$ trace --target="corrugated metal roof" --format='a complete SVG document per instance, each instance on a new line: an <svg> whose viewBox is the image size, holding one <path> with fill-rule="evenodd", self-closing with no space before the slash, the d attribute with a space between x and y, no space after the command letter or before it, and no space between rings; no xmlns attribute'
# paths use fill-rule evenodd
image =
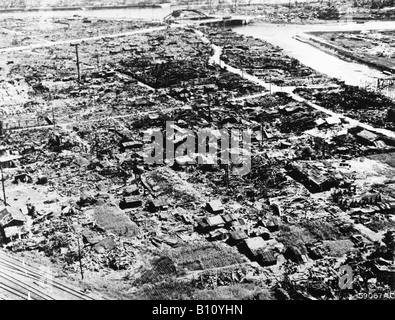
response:
<svg viewBox="0 0 395 320"><path fill-rule="evenodd" d="M254 238L249 238L245 240L245 242L247 246L251 251L255 251L263 248L266 246L265 239L264 241L262 237L252 237Z"/></svg>
<svg viewBox="0 0 395 320"><path fill-rule="evenodd" d="M206 218L207 223L211 226L213 226L220 225L225 223L224 221L220 215L216 215L216 216Z"/></svg>
<svg viewBox="0 0 395 320"><path fill-rule="evenodd" d="M19 230L20 231L18 227L15 226L13 227L4 228L4 233L6 238L10 238L19 234Z"/></svg>
<svg viewBox="0 0 395 320"><path fill-rule="evenodd" d="M273 262L277 261L277 259L273 252L271 251L263 251L259 253L260 257L263 262Z"/></svg>
<svg viewBox="0 0 395 320"><path fill-rule="evenodd" d="M336 117L332 116L334 117L329 117L324 120L328 123L326 124L332 125L341 123L341 120L337 117Z"/></svg>
<svg viewBox="0 0 395 320"><path fill-rule="evenodd" d="M217 200L210 201L208 204L209 208L213 211L215 212L218 211L224 210L224 207L221 201L217 199Z"/></svg>
<svg viewBox="0 0 395 320"><path fill-rule="evenodd" d="M24 216L20 210L12 207L5 207L2 209L0 209L0 225L4 226L13 221L17 221L24 222L26 221L26 217Z"/></svg>
<svg viewBox="0 0 395 320"><path fill-rule="evenodd" d="M378 137L379 136L374 133L367 130L363 130L357 134L357 136L364 139L372 142L378 138Z"/></svg>

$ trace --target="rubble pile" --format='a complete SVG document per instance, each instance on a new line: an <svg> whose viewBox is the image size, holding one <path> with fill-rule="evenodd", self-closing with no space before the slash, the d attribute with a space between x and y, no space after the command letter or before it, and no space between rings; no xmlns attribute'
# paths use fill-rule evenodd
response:
<svg viewBox="0 0 395 320"><path fill-rule="evenodd" d="M337 89L331 89L319 88L315 89L303 88L296 88L295 92L304 97L312 100L323 107L343 114L349 117L360 120L361 122L368 123L374 126L388 129L393 131L394 129L393 121L388 116L388 111L394 109L394 104L392 100L376 93L364 90L357 87L343 85Z"/></svg>
<svg viewBox="0 0 395 320"><path fill-rule="evenodd" d="M294 61L269 44L221 30L202 29L214 43L224 46L230 63L257 74L259 68L263 80L274 70L278 75L272 80L287 86L299 85L298 92L311 94L306 101L296 101L291 94L284 92L273 93L219 66L209 63L214 53L196 30L188 28L171 29L110 39L98 39L79 46L83 75L78 82L72 60L75 49L63 45L35 50L49 59L38 59L30 52L8 53L7 59L14 61L7 69L9 78L27 90L22 104L13 98L7 105L8 111L19 105L5 120L28 111L35 123L23 122L4 127L0 150L8 206L0 210L0 242L8 250L41 252L76 278L83 272L104 277L117 275L129 292L142 297L152 288L154 296L164 287L172 297L179 283L181 289L191 282L195 291L233 286L255 284L285 297L329 298L338 296L329 266L335 270L348 254L382 254L373 247L393 225L395 214L393 203L394 182L391 178L395 170L390 156L393 146L386 136L349 123L343 117L312 109L308 102L319 97L330 110L355 112L362 101L381 108L386 101L381 97L342 87ZM211 133L213 142L210 146L217 155L220 151L218 130L250 132L252 141L238 146L248 157L222 161L190 163L194 160L208 159L210 155L197 148L174 159L167 144L172 142L176 148L188 139L198 137L200 132ZM152 155L153 132L160 137L154 141L163 153L162 162L145 161ZM372 271L383 275L392 268L384 262ZM249 169L241 174L238 170L245 159L252 161ZM387 260L392 243L387 238L382 257ZM320 95L315 94L319 86L333 85ZM323 273L327 280L320 284L316 281ZM102 50L99 57L92 54L99 46ZM304 281L310 271L313 281ZM232 156L235 150L225 147ZM310 82L302 83L307 74Z"/></svg>
<svg viewBox="0 0 395 320"><path fill-rule="evenodd" d="M261 40L237 34L233 31L229 30L216 29L207 31L210 40L215 44L224 48L221 59L233 66L241 69L248 73L256 76L264 81L282 86L290 86L323 85L328 82L327 78L308 67L301 65L299 61L284 54L281 49Z"/></svg>
<svg viewBox="0 0 395 320"><path fill-rule="evenodd" d="M143 52L130 58L122 60L121 63L123 72L131 75L137 79L155 88L167 88L170 95L174 97L185 101L202 99L207 100L225 96L231 93L236 96L252 94L253 93L263 91L263 88L252 84L238 76L224 71L220 67L210 65L209 60L211 56L211 47L203 43L195 33L189 34L184 34L179 32L173 31L165 37L159 36L148 40L150 47ZM177 41L179 48L184 49L178 51L169 49ZM212 93L212 97L207 98L206 94Z"/></svg>
<svg viewBox="0 0 395 320"><path fill-rule="evenodd" d="M50 17L43 19L39 17L26 19L16 19L11 17L2 19L0 26L5 37L2 37L1 48L29 45L42 43L42 41L59 41L63 40L93 37L97 36L128 32L133 30L137 30L146 27L153 27L164 26L159 22L144 22L124 20L118 20L80 17L60 18Z"/></svg>
<svg viewBox="0 0 395 320"><path fill-rule="evenodd" d="M226 5L212 6L211 11L218 14L226 13L231 14L246 15L254 18L254 21L274 23L282 23L303 24L307 22L310 23L318 23L324 20L337 20L345 14L345 12L339 12L338 6L348 5L343 1L338 3L336 6L330 3L324 4L312 1L308 3L264 3L239 3L236 9L233 4Z"/></svg>

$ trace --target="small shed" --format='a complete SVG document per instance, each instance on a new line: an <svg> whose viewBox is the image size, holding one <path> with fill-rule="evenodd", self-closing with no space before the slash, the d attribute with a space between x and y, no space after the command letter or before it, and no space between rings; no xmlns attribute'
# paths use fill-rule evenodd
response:
<svg viewBox="0 0 395 320"><path fill-rule="evenodd" d="M232 245L237 245L243 241L244 240L248 238L248 236L244 230L240 229L239 230L235 230L230 232L229 235L229 244Z"/></svg>
<svg viewBox="0 0 395 320"><path fill-rule="evenodd" d="M373 145L375 140L376 140L380 137L378 135L370 131L364 129L360 132L356 134L357 139L360 143L368 145Z"/></svg>
<svg viewBox="0 0 395 320"><path fill-rule="evenodd" d="M14 176L14 180L13 182L17 184L21 182L22 183L32 183L33 181L32 177L29 174L25 173L21 173Z"/></svg>
<svg viewBox="0 0 395 320"><path fill-rule="evenodd" d="M263 266L268 266L277 264L277 259L275 255L272 251L268 250L269 251L263 251L258 253L257 258L258 263L259 263Z"/></svg>
<svg viewBox="0 0 395 320"><path fill-rule="evenodd" d="M219 200L214 200L208 203L207 204L207 209L211 212L215 214L219 214L224 212L224 207L221 201Z"/></svg>
<svg viewBox="0 0 395 320"><path fill-rule="evenodd" d="M122 201L120 203L120 208L123 209L134 208L142 206L142 198L139 196L127 196L129 197L124 197Z"/></svg>
<svg viewBox="0 0 395 320"><path fill-rule="evenodd" d="M242 244L242 251L246 251L246 255L252 258L256 258L259 252L264 251L264 250L266 246L265 240L261 237L257 236L259 237L255 237L249 238L244 240Z"/></svg>
<svg viewBox="0 0 395 320"><path fill-rule="evenodd" d="M3 169L8 168L12 168L16 167L17 164L19 159L23 158L22 157L17 155L7 155L5 156L1 156L0 159L0 167Z"/></svg>
<svg viewBox="0 0 395 320"><path fill-rule="evenodd" d="M239 215L234 213L227 213L229 214L222 215L222 217L225 222L225 223L230 224L234 221L238 220Z"/></svg>
<svg viewBox="0 0 395 320"><path fill-rule="evenodd" d="M273 216L267 220L264 225L270 232L274 232L279 230L280 222L280 218L276 216Z"/></svg>
<svg viewBox="0 0 395 320"><path fill-rule="evenodd" d="M23 225L26 222L26 218L20 210L16 208L12 207L3 207L0 211L0 227L4 227L19 226Z"/></svg>
<svg viewBox="0 0 395 320"><path fill-rule="evenodd" d="M299 248L295 247L291 246L293 247L288 247L285 252L284 255L285 258L290 260L296 263L298 263L300 264L304 262L305 258L303 255L303 254Z"/></svg>
<svg viewBox="0 0 395 320"><path fill-rule="evenodd" d="M217 227L222 226L226 223L225 222L220 215L217 215L212 217L208 217L207 216L206 221L210 228L211 227Z"/></svg>
<svg viewBox="0 0 395 320"><path fill-rule="evenodd" d="M152 212L156 212L161 210L165 210L167 209L169 204L167 198L160 197L162 198L158 198L154 199L148 203L148 210Z"/></svg>
<svg viewBox="0 0 395 320"><path fill-rule="evenodd" d="M229 231L223 228L219 228L221 229L216 229L209 232L209 240L213 241L217 240L221 240L223 241L228 239L229 235Z"/></svg>
<svg viewBox="0 0 395 320"><path fill-rule="evenodd" d="M217 216L207 217L204 218L198 222L198 230L203 233L212 231L212 230L224 227L225 223L221 216L219 215L215 215Z"/></svg>

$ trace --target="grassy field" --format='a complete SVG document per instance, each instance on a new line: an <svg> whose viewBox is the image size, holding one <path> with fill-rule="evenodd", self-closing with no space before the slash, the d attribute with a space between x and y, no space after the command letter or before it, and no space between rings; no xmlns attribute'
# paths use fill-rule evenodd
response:
<svg viewBox="0 0 395 320"><path fill-rule="evenodd" d="M171 252L171 258L178 262L176 263L181 267L191 271L196 270L201 270L228 266L244 262L246 258L237 251L230 247L219 244L205 243L207 244L198 244L190 246L186 246L182 247L176 251Z"/></svg>
<svg viewBox="0 0 395 320"><path fill-rule="evenodd" d="M388 153L376 154L367 156L367 158L378 161L382 162L394 168L395 168L395 152L392 152Z"/></svg>
<svg viewBox="0 0 395 320"><path fill-rule="evenodd" d="M111 232L116 234L120 236L129 237L133 237L138 234L138 230L137 225L133 222L118 208L114 206L100 206L95 209L94 216L96 223L99 227L103 229L107 232Z"/></svg>

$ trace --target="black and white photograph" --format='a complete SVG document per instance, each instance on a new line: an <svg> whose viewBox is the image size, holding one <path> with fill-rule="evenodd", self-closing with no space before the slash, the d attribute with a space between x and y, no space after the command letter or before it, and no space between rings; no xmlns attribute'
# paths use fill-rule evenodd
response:
<svg viewBox="0 0 395 320"><path fill-rule="evenodd" d="M260 314L270 300L395 300L395 0L0 0L0 300L125 300L151 317L170 319L226 315L235 319L250 318L253 309Z"/></svg>

